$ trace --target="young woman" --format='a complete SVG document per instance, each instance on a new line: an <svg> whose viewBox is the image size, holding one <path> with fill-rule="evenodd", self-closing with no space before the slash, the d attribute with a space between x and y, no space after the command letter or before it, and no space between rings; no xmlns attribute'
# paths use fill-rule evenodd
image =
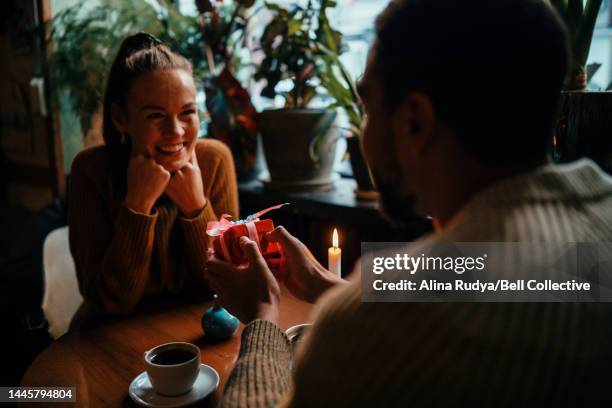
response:
<svg viewBox="0 0 612 408"><path fill-rule="evenodd" d="M71 250L75 263L81 292L85 301L79 316L128 313L143 297L167 292L176 293L187 288L208 288L203 273L209 242L205 232L207 222L225 213L238 217L237 188L232 157L225 145L218 141L198 139L199 121L196 105L196 93L191 64L149 34L138 33L124 40L111 68L104 97L103 128L105 145L81 152L73 161L69 216Z"/></svg>

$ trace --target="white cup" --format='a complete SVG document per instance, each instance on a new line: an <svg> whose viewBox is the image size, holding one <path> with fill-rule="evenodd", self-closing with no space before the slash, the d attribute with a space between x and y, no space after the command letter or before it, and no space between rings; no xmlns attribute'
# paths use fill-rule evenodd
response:
<svg viewBox="0 0 612 408"><path fill-rule="evenodd" d="M192 388L199 373L200 359L200 349L196 346L190 343L182 342L173 342L160 345L144 353L144 359L148 376L151 383L155 391L161 395L170 396L175 396L189 392ZM160 354L173 350L184 351L193 353L193 358L175 363L160 363ZM167 356L167 353L162 356Z"/></svg>

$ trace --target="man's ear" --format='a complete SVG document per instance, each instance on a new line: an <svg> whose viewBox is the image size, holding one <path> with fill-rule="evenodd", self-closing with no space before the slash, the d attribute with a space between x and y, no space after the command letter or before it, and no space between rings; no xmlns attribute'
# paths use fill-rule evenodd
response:
<svg viewBox="0 0 612 408"><path fill-rule="evenodd" d="M415 92L406 96L402 102L397 108L392 117L393 134L396 139L395 144L399 150L404 154L408 155L407 159L414 159L418 157L426 150L428 145L432 142L436 125L436 116L432 101L428 96L420 92Z"/></svg>
<svg viewBox="0 0 612 408"><path fill-rule="evenodd" d="M126 128L126 120L125 115L121 108L114 102L111 106L111 119L116 129L122 134L126 133L127 129Z"/></svg>

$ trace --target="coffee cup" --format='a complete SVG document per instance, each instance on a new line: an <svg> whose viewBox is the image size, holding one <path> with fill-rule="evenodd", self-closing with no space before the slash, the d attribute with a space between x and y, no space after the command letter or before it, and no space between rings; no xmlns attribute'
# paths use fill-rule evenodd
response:
<svg viewBox="0 0 612 408"><path fill-rule="evenodd" d="M154 390L159 394L166 396L175 396L189 392L192 388L196 380L199 373L200 361L200 351L198 347L190 343L180 342L173 342L160 345L144 353L144 359L148 376Z"/></svg>

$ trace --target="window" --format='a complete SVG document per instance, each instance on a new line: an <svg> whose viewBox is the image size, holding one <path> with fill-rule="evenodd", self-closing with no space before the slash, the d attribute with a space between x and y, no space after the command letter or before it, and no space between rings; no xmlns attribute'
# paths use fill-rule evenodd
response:
<svg viewBox="0 0 612 408"><path fill-rule="evenodd" d="M589 89L594 90L609 89L612 84L612 0L603 0L598 18L589 56L588 64L596 63L601 65L590 79L589 84Z"/></svg>
<svg viewBox="0 0 612 408"><path fill-rule="evenodd" d="M342 56L342 60L348 69L355 78L361 75L365 67L367 54L370 44L373 39L375 34L374 25L375 18L386 6L387 2L378 0L338 0L338 7L334 14L330 19L335 27L339 27L347 43L348 49L346 53Z"/></svg>

